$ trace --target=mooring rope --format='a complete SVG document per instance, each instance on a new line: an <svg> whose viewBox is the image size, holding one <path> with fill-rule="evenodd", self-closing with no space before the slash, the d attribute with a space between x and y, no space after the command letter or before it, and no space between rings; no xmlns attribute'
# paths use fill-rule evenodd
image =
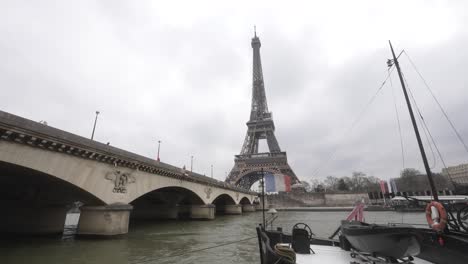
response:
<svg viewBox="0 0 468 264"><path fill-rule="evenodd" d="M226 242L228 243L219 244L214 246L203 248L187 251L182 252L182 253L166 256L159 257L154 259L150 259L141 261L140 263L144 263L154 261L159 261L165 259L181 256L185 255L202 251L211 249L225 246L242 242L250 240L254 238L257 238L257 236L254 236L243 239L234 241Z"/></svg>
<svg viewBox="0 0 468 264"><path fill-rule="evenodd" d="M280 256L280 259L277 260L276 263L279 263L281 260L287 263L293 264L296 263L296 254L293 249L290 248L289 245L281 245L277 244L274 248L276 254Z"/></svg>

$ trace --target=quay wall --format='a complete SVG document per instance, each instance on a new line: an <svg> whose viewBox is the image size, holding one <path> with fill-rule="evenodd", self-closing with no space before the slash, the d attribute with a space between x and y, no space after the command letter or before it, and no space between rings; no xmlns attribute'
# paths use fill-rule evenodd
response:
<svg viewBox="0 0 468 264"><path fill-rule="evenodd" d="M288 193L271 194L266 196L266 200L268 205L277 208L305 207L329 207L348 206L352 206L358 201L364 200L365 204L369 204L369 198L367 193L299 193L292 192Z"/></svg>

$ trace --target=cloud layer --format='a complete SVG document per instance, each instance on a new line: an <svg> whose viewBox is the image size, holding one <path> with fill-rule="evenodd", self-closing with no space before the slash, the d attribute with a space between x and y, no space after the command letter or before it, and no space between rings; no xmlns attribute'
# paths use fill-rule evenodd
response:
<svg viewBox="0 0 468 264"><path fill-rule="evenodd" d="M378 95L352 131L347 130L386 77L386 60L390 55L387 40L391 39L398 50L404 49L410 55L459 130L462 137L468 141L467 103L468 35L466 9L468 5L462 1L418 1L395 3L389 7L373 1L329 1L325 4L297 2L286 5L282 3L241 1L225 6L216 1L159 2L153 1L46 1L36 2L8 1L0 4L0 84L2 97L0 109L36 121L45 120L52 126L84 136L90 136L96 110L101 111L94 139L149 157L156 157L157 140L162 140L161 160L177 166L190 165L190 156L194 155L194 170L208 175L213 164L216 179L223 180L233 165L233 156L239 153L245 134L251 99L251 53L250 40L255 23L262 43L261 53L269 107L273 113L280 147L287 152L291 165L299 177L306 180L329 175L343 176L357 170L386 179L397 176L403 165L395 109L396 104L401 124L404 145L405 167L423 168L401 90L395 74ZM434 101L403 54L401 60L405 75L432 134L436 140L447 164L452 165L467 162L468 154L457 140ZM438 158L433 169L439 171L442 165ZM428 144L430 163L434 163Z"/></svg>

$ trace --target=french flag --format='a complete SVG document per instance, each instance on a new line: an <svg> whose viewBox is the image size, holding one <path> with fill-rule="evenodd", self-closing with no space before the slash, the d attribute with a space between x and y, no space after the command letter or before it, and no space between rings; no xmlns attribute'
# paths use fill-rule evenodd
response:
<svg viewBox="0 0 468 264"><path fill-rule="evenodd" d="M266 190L266 192L290 192L291 190L291 177L283 174L274 174L267 172L265 176Z"/></svg>

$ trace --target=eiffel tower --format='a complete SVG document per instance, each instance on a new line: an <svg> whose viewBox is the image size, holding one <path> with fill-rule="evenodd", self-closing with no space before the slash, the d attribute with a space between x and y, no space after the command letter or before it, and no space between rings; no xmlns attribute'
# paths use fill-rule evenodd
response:
<svg viewBox="0 0 468 264"><path fill-rule="evenodd" d="M275 128L271 113L268 109L263 77L260 53L261 43L255 32L255 34L251 41L251 45L253 49L253 74L252 99L250 119L247 123L247 133L240 154L235 156L235 164L225 181L246 189L250 189L253 184L261 178L260 172L262 168L266 172L290 176L292 184L300 182L288 163L286 152L282 151L274 134ZM268 146L269 152L258 153L259 143L260 139L265 139Z"/></svg>

